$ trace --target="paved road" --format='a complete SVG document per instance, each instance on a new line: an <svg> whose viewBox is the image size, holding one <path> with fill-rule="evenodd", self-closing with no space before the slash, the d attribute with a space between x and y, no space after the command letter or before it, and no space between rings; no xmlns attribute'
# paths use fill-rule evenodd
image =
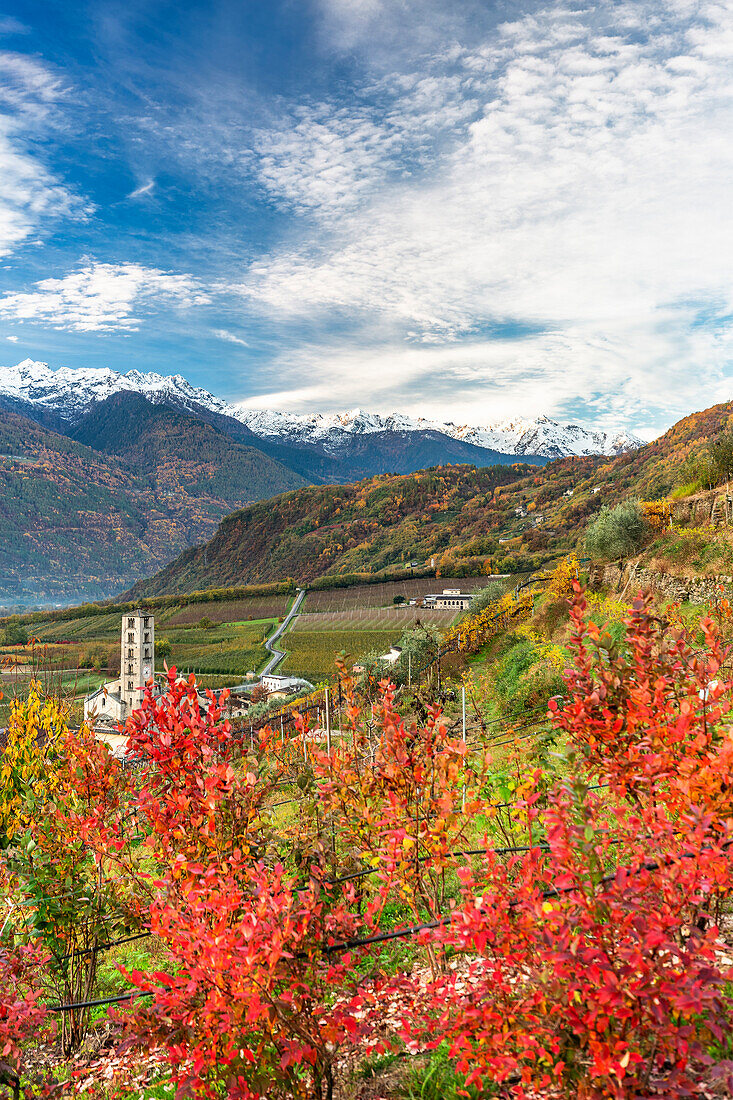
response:
<svg viewBox="0 0 733 1100"><path fill-rule="evenodd" d="M284 620L275 631L265 642L265 647L272 655L259 677L271 674L285 656L285 651L279 649L275 644L299 612L300 607L306 595L306 589L297 589L298 593L292 607Z"/></svg>

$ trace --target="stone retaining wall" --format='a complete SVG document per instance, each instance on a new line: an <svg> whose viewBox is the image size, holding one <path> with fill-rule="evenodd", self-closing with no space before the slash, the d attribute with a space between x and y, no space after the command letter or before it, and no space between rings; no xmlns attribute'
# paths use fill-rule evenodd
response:
<svg viewBox="0 0 733 1100"><path fill-rule="evenodd" d="M663 572L657 572L640 567L637 563L628 563L619 562L593 567L590 574L590 586L596 588L603 586L628 596L635 594L640 590L653 592L673 602L705 603L719 595L721 584L728 590L733 589L733 577L725 575L705 576L686 578Z"/></svg>

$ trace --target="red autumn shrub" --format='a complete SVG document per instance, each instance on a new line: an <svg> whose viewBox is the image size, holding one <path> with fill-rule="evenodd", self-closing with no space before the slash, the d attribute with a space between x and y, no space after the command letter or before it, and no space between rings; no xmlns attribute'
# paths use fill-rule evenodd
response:
<svg viewBox="0 0 733 1100"><path fill-rule="evenodd" d="M732 741L726 725L731 687L724 679L726 653L714 622L702 620L702 646L683 633L671 634L643 600L634 604L621 645L585 622L582 594L573 606L575 663L566 675L569 699L555 719L568 744L568 784L548 784L541 775L521 811L529 825L532 851L502 863L485 834L486 858L474 862L455 853L489 821L480 791L484 753L471 765L465 744L448 736L436 710L423 727L404 723L389 684L367 722L350 698L347 730L328 753L300 726L309 766L294 824L282 825L272 813L284 767L266 732L255 752L240 753L214 699L202 714L193 685L170 681L166 697L147 700L128 725L132 751L149 762L135 800L141 826L150 830L148 852L159 868L148 920L170 956L164 969L129 977L154 1000L134 1016L139 1042L165 1044L182 1096L330 1097L342 1046L364 1037L367 1047L404 1043L412 1050L446 1044L457 1069L480 1092L500 1083L505 1095L609 1098L704 1095L709 1046L730 1024L725 985L732 978L721 940L721 912L733 884ZM362 948L341 951L343 940L377 931L389 900L407 904L433 967L388 978L371 972ZM349 873L355 859L373 873L363 896L353 887L363 872ZM385 1006L391 1003L401 1022L389 1035L384 1026ZM448 878L460 874L457 892Z"/></svg>
<svg viewBox="0 0 733 1100"><path fill-rule="evenodd" d="M341 1040L356 1029L356 1019L331 1001L335 988L352 986L349 955L330 958L323 948L352 934L361 920L353 911L353 887L328 885L325 869L316 852L304 868L287 871L277 852L286 842L272 827L264 802L276 791L281 765L264 732L257 754L238 759L230 727L212 696L207 712L201 713L193 681L178 684L170 672L168 693L157 701L147 694L143 706L127 723L131 753L149 762L136 798L140 821L150 823L150 848L160 868L147 923L168 950L168 969L127 975L138 989L156 994L150 1006L138 1008L133 1026L140 1042L150 1046L165 1044L178 1088L202 1096L281 1097L330 1095L335 1055Z"/></svg>
<svg viewBox="0 0 733 1100"><path fill-rule="evenodd" d="M30 946L11 947L0 942L0 1098L19 1095L20 1079L23 1068L23 1045L29 1038L37 1036L39 1028L47 1016L47 1010L39 1001L42 988L41 980L43 958L39 952Z"/></svg>
<svg viewBox="0 0 733 1100"><path fill-rule="evenodd" d="M623 647L605 649L605 638L584 621L582 596L574 604L576 663L566 676L572 698L555 720L568 736L571 769L589 768L588 784L611 783L611 794L593 795L582 780L548 792L528 800L534 840L548 846L504 865L490 855L482 868L464 868L462 898L440 927L425 930L422 937L458 952L452 972L429 983L409 975L371 988L373 1036L378 1037L385 1002L395 997L403 1009L402 1041L413 1047L447 1042L456 1066L479 1091L496 1081L517 1097L548 1095L603 1097L704 1095L708 1045L730 1027L730 1002L724 990L732 975L717 921L733 884L733 831L729 807L731 735L724 723L730 685L719 679L725 656L711 621L703 620L704 651L693 653L685 636L667 637L644 600L634 604Z"/></svg>

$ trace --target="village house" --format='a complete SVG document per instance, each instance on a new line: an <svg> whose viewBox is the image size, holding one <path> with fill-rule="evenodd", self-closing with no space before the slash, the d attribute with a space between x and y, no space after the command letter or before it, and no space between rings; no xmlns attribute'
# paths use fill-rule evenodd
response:
<svg viewBox="0 0 733 1100"><path fill-rule="evenodd" d="M261 686L269 694L279 693L287 695L303 691L313 690L313 685L305 679L292 676L269 674L262 677L260 681Z"/></svg>
<svg viewBox="0 0 733 1100"><path fill-rule="evenodd" d="M393 645L386 654L380 655L379 660L382 662L393 665L398 661L402 653L402 648L399 646Z"/></svg>

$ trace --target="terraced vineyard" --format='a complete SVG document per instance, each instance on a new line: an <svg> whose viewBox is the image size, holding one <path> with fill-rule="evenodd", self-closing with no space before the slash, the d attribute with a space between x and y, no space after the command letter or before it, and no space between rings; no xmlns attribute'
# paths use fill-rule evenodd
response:
<svg viewBox="0 0 733 1100"><path fill-rule="evenodd" d="M156 621L168 626L194 624L205 618L217 623L276 618L285 615L293 597L283 596L253 597L236 600L203 602L190 605L156 616Z"/></svg>
<svg viewBox="0 0 733 1100"><path fill-rule="evenodd" d="M272 618L248 622L231 622L214 624L210 627L194 626L169 626L165 624L156 625L156 635L159 641L164 639L171 642L171 654L167 662L183 672L217 674L234 680L221 681L222 686L231 686L231 682L241 682L249 670L258 670L265 658L264 639L271 633L277 620Z"/></svg>

